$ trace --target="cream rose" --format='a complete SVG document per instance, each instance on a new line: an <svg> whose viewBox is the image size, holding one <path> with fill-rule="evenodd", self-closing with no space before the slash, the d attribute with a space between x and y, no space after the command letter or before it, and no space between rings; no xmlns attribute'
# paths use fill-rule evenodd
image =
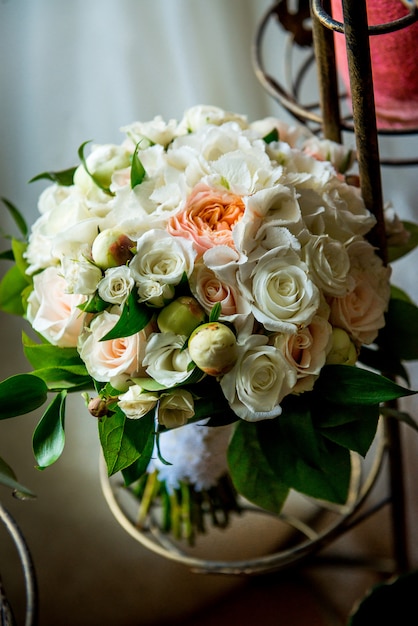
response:
<svg viewBox="0 0 418 626"><path fill-rule="evenodd" d="M188 379L191 373L189 369L191 361L188 350L183 347L187 338L170 332L155 333L150 336L147 342L143 361L143 365L146 369L146 373L162 385L169 387L182 383Z"/></svg>
<svg viewBox="0 0 418 626"><path fill-rule="evenodd" d="M246 117L235 113L226 111L218 107L207 105L197 105L186 110L178 128L178 134L186 134L191 132L195 132L208 125L214 125L218 126L231 121L236 122L242 130L248 127L248 125Z"/></svg>
<svg viewBox="0 0 418 626"><path fill-rule="evenodd" d="M157 405L159 398L158 394L151 392L144 391L139 385L134 385L130 386L127 392L119 396L118 405L125 414L128 419L139 419L144 416Z"/></svg>
<svg viewBox="0 0 418 626"><path fill-rule="evenodd" d="M173 237L163 230L156 229L148 232L141 236L137 242L137 253L129 264L130 269L135 280L139 284L143 281L155 281L161 284L177 285L185 275L189 277L193 269L196 254L193 248L192 243L183 237Z"/></svg>
<svg viewBox="0 0 418 626"><path fill-rule="evenodd" d="M158 422L167 428L174 428L185 425L194 415L194 402L192 394L186 390L182 389L175 389L167 393L161 394L158 410Z"/></svg>
<svg viewBox="0 0 418 626"><path fill-rule="evenodd" d="M296 369L289 364L280 350L273 346L267 344L268 337L260 335L250 335L244 343L238 346L238 359L232 370L223 376L220 382L221 388L233 411L241 418L247 421L255 421L277 417L282 411L280 404L284 397L292 391L297 379Z"/></svg>
<svg viewBox="0 0 418 626"><path fill-rule="evenodd" d="M84 315L78 306L86 300L86 296L78 294L70 294L66 292L67 285L58 268L51 267L34 276L34 289L29 297L26 315L32 327L51 343L61 347L76 347L79 334L82 328Z"/></svg>
<svg viewBox="0 0 418 626"><path fill-rule="evenodd" d="M320 316L315 316L310 324L306 327L302 327L294 334L280 334L275 336L274 341L274 346L281 350L289 364L296 370L297 376L297 380L292 393L300 393L306 391L310 391L313 387L314 383L326 361L327 355L330 349L332 341L332 327L326 319Z"/></svg>
<svg viewBox="0 0 418 626"><path fill-rule="evenodd" d="M250 291L252 299L252 309L255 319L264 325L267 330L278 332L294 333L300 325L308 325L318 309L320 301L319 290L309 277L309 267L301 261L296 252L285 248L275 248L262 256L255 265L247 285Z"/></svg>
<svg viewBox="0 0 418 626"><path fill-rule="evenodd" d="M353 282L353 286L347 295L339 298L332 298L329 303L331 308L330 323L334 326L345 329L358 343L370 344L376 339L379 329L385 325L384 315L387 309L390 296L390 277L391 271L389 267L385 267L372 246L366 241L362 239L356 239L347 247L351 263L350 278Z"/></svg>
<svg viewBox="0 0 418 626"><path fill-rule="evenodd" d="M97 285L98 293L101 298L106 302L120 305L124 303L134 286L135 282L128 267L123 265L117 267L106 269L104 276Z"/></svg>
<svg viewBox="0 0 418 626"><path fill-rule="evenodd" d="M142 331L131 336L103 341L100 340L115 326L119 319L120 315L119 307L114 307L111 312L103 311L96 316L80 337L78 349L90 375L98 381L107 382L122 374L132 375L137 374L142 375L144 371L141 365L146 343L146 332Z"/></svg>
<svg viewBox="0 0 418 626"><path fill-rule="evenodd" d="M309 268L312 278L315 283L325 294L335 296L342 296L350 290L351 282L348 277L350 266L350 259L346 247L340 242L331 238L327 235L310 236L305 244L302 248L301 256Z"/></svg>
<svg viewBox="0 0 418 626"><path fill-rule="evenodd" d="M62 271L67 287L67 291L70 293L90 295L95 293L98 284L102 278L102 271L96 266L82 253L75 257L69 257L65 256L62 260Z"/></svg>

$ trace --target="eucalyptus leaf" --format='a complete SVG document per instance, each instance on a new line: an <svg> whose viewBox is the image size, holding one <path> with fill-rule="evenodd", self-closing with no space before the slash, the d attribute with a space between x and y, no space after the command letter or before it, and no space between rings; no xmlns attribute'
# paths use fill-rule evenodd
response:
<svg viewBox="0 0 418 626"><path fill-rule="evenodd" d="M230 475L234 485L238 492L248 500L261 507L276 514L280 513L289 492L288 486L280 482L267 460L260 446L258 439L257 429L254 423L241 420L238 423L229 446L227 456Z"/></svg>
<svg viewBox="0 0 418 626"><path fill-rule="evenodd" d="M15 265L9 269L3 277L0 283L0 309L4 312L22 317L24 315L25 311L22 301L22 292L28 285L27 281L18 267Z"/></svg>
<svg viewBox="0 0 418 626"><path fill-rule="evenodd" d="M105 341L129 336L137 333L145 328L151 319L153 314L151 308L137 302L135 295L131 292L123 307L121 315L118 321L115 325L105 336L101 338L101 341Z"/></svg>
<svg viewBox="0 0 418 626"><path fill-rule="evenodd" d="M137 420L128 419L118 407L113 415L102 418L98 423L100 440L106 463L109 477L110 476L133 465L140 457L148 451L149 445L149 439L154 431L154 412L150 411L147 415Z"/></svg>
<svg viewBox="0 0 418 626"><path fill-rule="evenodd" d="M134 189L138 185L142 183L146 175L146 171L138 155L139 148L141 142L138 142L132 157L131 172L131 188Z"/></svg>
<svg viewBox="0 0 418 626"><path fill-rule="evenodd" d="M391 380L373 372L355 366L339 365L327 365L322 370L321 374L314 387L314 391L318 398L335 404L356 405L369 405L376 404L415 394L416 392L400 386Z"/></svg>
<svg viewBox="0 0 418 626"><path fill-rule="evenodd" d="M2 202L4 203L8 210L16 225L23 237L26 237L28 233L28 227L26 222L23 216L16 206L9 201L5 198L1 198Z"/></svg>
<svg viewBox="0 0 418 626"><path fill-rule="evenodd" d="M56 183L62 186L69 186L73 185L73 181L75 170L76 172L77 167L73 167L64 170L53 172L55 171L50 171L41 173L32 178L28 183L32 183L41 180L48 180L52 182Z"/></svg>
<svg viewBox="0 0 418 626"><path fill-rule="evenodd" d="M66 391L64 390L57 394L43 415L36 428L33 435L33 449L36 460L38 464L38 469L42 470L56 462L61 455L65 444L65 432L64 427L65 417Z"/></svg>
<svg viewBox="0 0 418 626"><path fill-rule="evenodd" d="M31 374L17 374L0 382L0 419L10 418L28 413L40 407L46 402L48 390L47 386L43 380Z"/></svg>
<svg viewBox="0 0 418 626"><path fill-rule="evenodd" d="M34 498L37 496L33 492L23 485L17 481L17 477L11 467L0 457L0 484L1 484L13 490L13 495L19 499Z"/></svg>

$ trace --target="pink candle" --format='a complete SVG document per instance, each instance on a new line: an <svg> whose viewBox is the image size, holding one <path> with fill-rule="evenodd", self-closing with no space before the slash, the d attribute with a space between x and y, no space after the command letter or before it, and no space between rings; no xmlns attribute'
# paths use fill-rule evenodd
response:
<svg viewBox="0 0 418 626"><path fill-rule="evenodd" d="M374 35L370 37L370 47L377 122L378 128L418 128L418 22L401 30L381 35ZM366 0L369 25L375 25L390 22L407 14L408 10L400 0ZM344 35L335 32L335 40L337 64L339 72L348 90L349 84L345 42ZM342 0L332 0L332 8L334 20L342 21Z"/></svg>

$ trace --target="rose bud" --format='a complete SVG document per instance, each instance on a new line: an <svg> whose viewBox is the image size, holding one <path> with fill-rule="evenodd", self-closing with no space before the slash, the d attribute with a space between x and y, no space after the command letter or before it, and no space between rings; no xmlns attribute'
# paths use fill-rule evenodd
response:
<svg viewBox="0 0 418 626"><path fill-rule="evenodd" d="M327 364L337 364L354 365L357 361L358 355L357 350L355 345L346 331L340 328L333 328L332 333L332 345L330 351L327 356L326 361Z"/></svg>
<svg viewBox="0 0 418 626"><path fill-rule="evenodd" d="M194 297L186 296L181 296L164 307L160 312L157 318L157 324L161 332L170 332L179 335L189 336L193 331L197 327L205 320L205 312Z"/></svg>
<svg viewBox="0 0 418 626"><path fill-rule="evenodd" d="M96 183L91 179L91 174L99 186L106 189L110 187L113 175L117 170L121 170L129 167L131 163L131 154L124 146L102 145L95 148L88 156L86 161L88 172L82 164L77 169L74 176L74 183L86 194L95 187Z"/></svg>
<svg viewBox="0 0 418 626"><path fill-rule="evenodd" d="M104 229L94 240L92 246L92 257L95 264L102 269L124 265L133 258L134 254L135 243L126 235L119 231L112 229Z"/></svg>
<svg viewBox="0 0 418 626"><path fill-rule="evenodd" d="M88 409L91 415L95 417L100 419L108 414L108 402L100 397L96 397L89 400L88 405Z"/></svg>
<svg viewBox="0 0 418 626"><path fill-rule="evenodd" d="M227 373L233 366L237 358L237 349L236 338L230 327L218 322L210 322L199 326L195 329L189 339L188 346L190 356L199 369L211 376L218 376Z"/></svg>

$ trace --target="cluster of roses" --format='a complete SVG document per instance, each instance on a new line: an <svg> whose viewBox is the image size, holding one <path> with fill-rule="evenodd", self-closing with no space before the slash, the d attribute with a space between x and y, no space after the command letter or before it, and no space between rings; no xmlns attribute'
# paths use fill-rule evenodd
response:
<svg viewBox="0 0 418 626"><path fill-rule="evenodd" d="M250 124L244 117L211 107L192 107L180 122L158 119L125 127L126 139L121 145L96 145L75 172L71 185L52 184L40 195L39 208L41 215L33 226L25 255L34 286L27 300L27 317L33 328L55 346L76 347L92 379L109 384L118 392L118 405L128 418L139 418L158 406L158 421L168 427L184 425L194 414L193 382L212 375L219 383L219 390L237 417L250 421L277 417L286 395L311 390L325 363L355 363L360 345L372 343L383 324L389 297L389 272L365 237L376 221L364 205L358 188L347 184L342 173L351 163L351 152L335 144L302 135L300 131L270 117ZM113 332L129 302L147 312L144 322L128 334Z"/></svg>

